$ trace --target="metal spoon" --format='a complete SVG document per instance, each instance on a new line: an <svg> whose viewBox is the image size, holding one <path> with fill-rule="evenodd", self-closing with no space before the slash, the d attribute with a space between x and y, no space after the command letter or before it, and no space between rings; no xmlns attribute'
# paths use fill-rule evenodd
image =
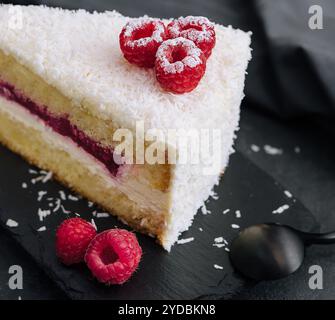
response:
<svg viewBox="0 0 335 320"><path fill-rule="evenodd" d="M305 246L312 244L330 244L335 243L335 232L322 234L302 232L286 225L274 224L262 224L251 226L241 231L238 236L234 239L230 248L230 258L233 265L240 273L249 278L257 280L265 280L278 279L289 275L297 270L301 265L303 261L305 253Z"/></svg>

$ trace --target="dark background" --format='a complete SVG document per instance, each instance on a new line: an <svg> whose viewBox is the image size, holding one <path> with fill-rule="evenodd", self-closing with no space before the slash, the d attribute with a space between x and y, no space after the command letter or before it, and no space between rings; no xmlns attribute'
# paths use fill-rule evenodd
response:
<svg viewBox="0 0 335 320"><path fill-rule="evenodd" d="M246 85L246 97L242 106L242 118L236 148L294 194L315 216L324 231L335 229L335 174L333 145L335 128L333 123L335 114L335 43L334 39L335 23L335 2L331 0L318 1L302 0L266 0L182 0L140 0L95 0L65 1L2 1L6 3L28 4L44 4L69 8L83 8L101 11L114 9L126 15L135 16L146 14L159 17L177 17L181 15L205 15L216 22L226 25L231 24L246 31L251 30L253 34L253 59L249 67ZM34 264L26 254L5 234L0 234L0 299L17 299L19 295L24 299L34 299L63 298L62 294ZM325 280L324 290L312 291L308 288L308 273L300 272L283 280L259 284L246 290L235 298L244 299L335 299L335 248L315 246L309 249L307 265L317 264L323 267ZM8 290L8 267L13 264L20 264L25 271L23 292ZM323 9L323 30L311 30L308 26L309 13L307 8L318 3ZM266 154L262 148L266 144L282 149L284 154L275 156ZM261 148L260 152L253 152L250 147L253 143Z"/></svg>

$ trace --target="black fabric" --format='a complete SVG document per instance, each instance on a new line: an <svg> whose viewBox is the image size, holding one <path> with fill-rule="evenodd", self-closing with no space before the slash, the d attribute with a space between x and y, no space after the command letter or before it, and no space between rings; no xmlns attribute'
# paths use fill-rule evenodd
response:
<svg viewBox="0 0 335 320"><path fill-rule="evenodd" d="M247 96L263 108L283 117L310 116L316 116L324 118L334 117L335 113L335 43L334 39L335 21L335 1L318 1L323 10L323 30L311 30L307 24L310 17L308 10L311 5L316 4L315 1L304 0L292 1L287 0L275 1L254 0L254 14L259 17L262 24L263 40L255 42L255 62L250 71L247 88ZM254 37L261 37L258 33ZM267 58L262 59L263 55Z"/></svg>

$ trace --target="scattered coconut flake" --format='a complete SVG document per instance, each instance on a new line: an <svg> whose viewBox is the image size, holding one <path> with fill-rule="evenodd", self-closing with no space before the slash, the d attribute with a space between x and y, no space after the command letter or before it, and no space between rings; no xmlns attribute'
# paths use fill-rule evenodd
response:
<svg viewBox="0 0 335 320"><path fill-rule="evenodd" d="M72 195L68 195L68 199L72 201L77 201L80 199L77 197Z"/></svg>
<svg viewBox="0 0 335 320"><path fill-rule="evenodd" d="M30 174L37 174L38 172L36 170L30 169L28 170Z"/></svg>
<svg viewBox="0 0 335 320"><path fill-rule="evenodd" d="M273 214L280 214L287 210L288 208L289 210L289 206L290 205L286 204L282 206L281 206L277 209L272 211Z"/></svg>
<svg viewBox="0 0 335 320"><path fill-rule="evenodd" d="M240 226L236 224L233 224L230 226L234 229L239 229L240 227Z"/></svg>
<svg viewBox="0 0 335 320"><path fill-rule="evenodd" d="M107 213L101 212L103 213L97 213L96 216L98 218L106 218L110 216L108 213Z"/></svg>
<svg viewBox="0 0 335 320"><path fill-rule="evenodd" d="M38 194L37 202L38 200L40 202L42 200L43 196L47 194L47 191L39 191Z"/></svg>
<svg viewBox="0 0 335 320"><path fill-rule="evenodd" d="M214 239L215 244L214 242L213 246L220 248L225 247L227 244L228 246L228 243L226 239L223 238L225 237L220 236L222 237L218 237Z"/></svg>
<svg viewBox="0 0 335 320"><path fill-rule="evenodd" d="M225 240L224 239L223 237L218 237L214 239L214 242L217 243L221 243Z"/></svg>
<svg viewBox="0 0 335 320"><path fill-rule="evenodd" d="M89 201L88 202L88 207L91 207L95 204L93 202Z"/></svg>
<svg viewBox="0 0 335 320"><path fill-rule="evenodd" d="M62 210L64 214L68 214L71 213L71 212L65 209L63 205L61 205L61 210Z"/></svg>
<svg viewBox="0 0 335 320"><path fill-rule="evenodd" d="M223 270L223 267L217 264L214 264L214 268L216 269Z"/></svg>
<svg viewBox="0 0 335 320"><path fill-rule="evenodd" d="M199 231L203 232L203 228L199 227Z"/></svg>
<svg viewBox="0 0 335 320"><path fill-rule="evenodd" d="M301 151L300 147L296 146L294 149L295 154L296 153L300 153Z"/></svg>
<svg viewBox="0 0 335 320"><path fill-rule="evenodd" d="M194 241L194 237L190 237L190 238L183 239L179 239L177 242L177 244L184 244Z"/></svg>
<svg viewBox="0 0 335 320"><path fill-rule="evenodd" d="M225 248L224 250L228 252L230 252L230 249L226 247Z"/></svg>
<svg viewBox="0 0 335 320"><path fill-rule="evenodd" d="M288 198L292 198L294 196L287 190L285 190L284 193Z"/></svg>
<svg viewBox="0 0 335 320"><path fill-rule="evenodd" d="M61 207L61 199L57 199L55 203L55 208L54 206L53 212L57 212Z"/></svg>
<svg viewBox="0 0 335 320"><path fill-rule="evenodd" d="M241 218L241 214L240 210L236 210L235 213L236 218Z"/></svg>
<svg viewBox="0 0 335 320"><path fill-rule="evenodd" d="M21 183L23 184L21 185L23 189L27 189L28 186L27 183L23 182L25 183Z"/></svg>
<svg viewBox="0 0 335 320"><path fill-rule="evenodd" d="M254 144L253 143L250 147L253 152L259 152L260 151L260 147Z"/></svg>
<svg viewBox="0 0 335 320"><path fill-rule="evenodd" d="M223 243L214 243L213 246L220 248L227 246Z"/></svg>
<svg viewBox="0 0 335 320"><path fill-rule="evenodd" d="M45 176L43 177L42 182L43 183L45 183L51 180L53 176L53 173L51 172L47 172Z"/></svg>
<svg viewBox="0 0 335 320"><path fill-rule="evenodd" d="M230 210L231 209L225 209L223 212L223 214L227 214Z"/></svg>
<svg viewBox="0 0 335 320"><path fill-rule="evenodd" d="M269 145L264 145L264 150L267 154L272 155L281 155L283 152L283 150L279 148L273 147Z"/></svg>
<svg viewBox="0 0 335 320"><path fill-rule="evenodd" d="M201 211L203 215L211 214L211 211L207 209L206 205L204 203L202 207L201 206Z"/></svg>
<svg viewBox="0 0 335 320"><path fill-rule="evenodd" d="M43 226L37 229L38 232L42 232L46 231L46 226Z"/></svg>
<svg viewBox="0 0 335 320"><path fill-rule="evenodd" d="M18 222L12 219L8 219L6 223L6 227L7 226L11 228L19 227L17 226L19 225Z"/></svg>
<svg viewBox="0 0 335 320"><path fill-rule="evenodd" d="M33 184L37 184L36 183L43 180L44 178L44 176L39 176L39 177L31 179L31 183Z"/></svg>
<svg viewBox="0 0 335 320"><path fill-rule="evenodd" d="M38 212L39 220L42 221L48 216L51 215L51 211L49 210L44 210L40 208L39 207Z"/></svg>
<svg viewBox="0 0 335 320"><path fill-rule="evenodd" d="M214 191L211 195L211 198L215 200L218 200L219 198L218 194L215 192Z"/></svg>
<svg viewBox="0 0 335 320"><path fill-rule="evenodd" d="M64 191L60 190L59 193L61 200L65 201L66 199L66 195Z"/></svg>
<svg viewBox="0 0 335 320"><path fill-rule="evenodd" d="M97 230L97 227L95 222L93 218L92 217L91 222L92 226Z"/></svg>

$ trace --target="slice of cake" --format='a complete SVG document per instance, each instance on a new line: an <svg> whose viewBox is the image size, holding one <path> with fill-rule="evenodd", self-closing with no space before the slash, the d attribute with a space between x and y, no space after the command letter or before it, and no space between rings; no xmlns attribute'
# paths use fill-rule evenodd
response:
<svg viewBox="0 0 335 320"><path fill-rule="evenodd" d="M119 35L127 22L138 21L115 12L91 13L82 10L72 11L36 6L23 7L19 6L0 5L0 142L41 168L52 171L58 180L101 206L135 229L156 237L165 249L170 250L180 233L188 229L199 207L203 205L227 164L232 148L235 131L238 127L240 103L243 97L244 81L247 65L251 55L249 34L232 28L215 25L216 43L214 48L206 53L206 71L194 90L187 93L175 94L163 89L170 84L155 75L155 68L142 68L128 62L120 48ZM220 144L209 143L211 148L203 149L201 155L202 161L195 161L194 154L187 146L184 155L189 155L188 161L181 161L182 148L180 144L174 144L167 138L171 132L201 133L205 136L214 132ZM145 156L154 147L150 140L164 152L153 151L149 162ZM190 68L197 64L195 59L187 62ZM181 40L169 40L172 45ZM179 73L177 66L171 72ZM170 21L162 20L165 25Z"/></svg>

